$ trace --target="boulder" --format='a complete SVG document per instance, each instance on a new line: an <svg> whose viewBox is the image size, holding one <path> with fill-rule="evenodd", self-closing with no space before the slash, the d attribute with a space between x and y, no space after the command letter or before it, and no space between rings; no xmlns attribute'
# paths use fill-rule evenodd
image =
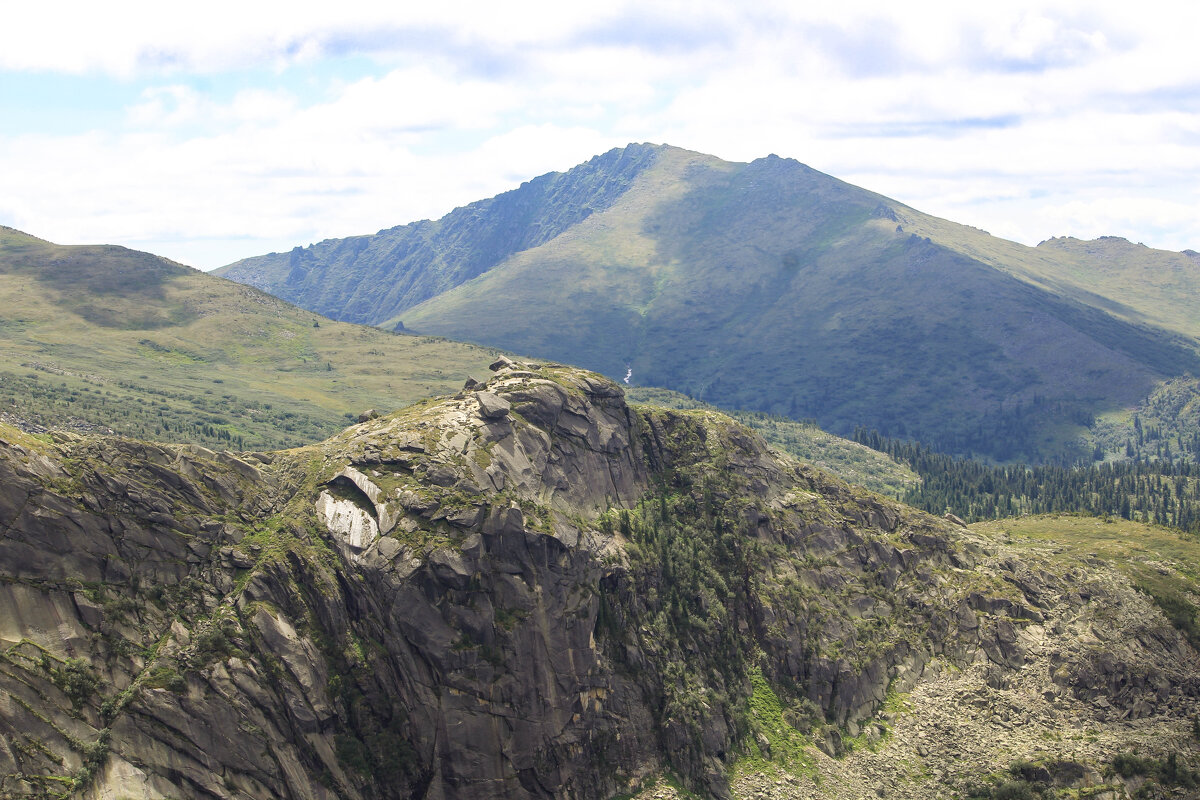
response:
<svg viewBox="0 0 1200 800"><path fill-rule="evenodd" d="M478 391L474 394L478 402L480 414L485 420L496 420L505 417L510 413L511 405L507 400L490 391Z"/></svg>

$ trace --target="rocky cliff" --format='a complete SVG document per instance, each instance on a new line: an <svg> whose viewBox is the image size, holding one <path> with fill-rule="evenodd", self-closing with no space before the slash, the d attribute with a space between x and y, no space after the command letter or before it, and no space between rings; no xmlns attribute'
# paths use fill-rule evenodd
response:
<svg viewBox="0 0 1200 800"><path fill-rule="evenodd" d="M220 454L197 448L61 435L47 441L0 428L0 796L115 798L608 798L674 773L695 791L722 797L758 790L745 777L783 770L792 795L832 786L872 788L868 780L844 776L847 753L897 736L904 706L965 680L974 691L1010 691L1009 705L1105 730L1072 786L1099 780L1101 767L1124 746L1184 749L1200 690L1196 653L1148 601L1098 566L1012 552L953 525L858 490L779 455L722 415L629 406L616 384L576 369L499 361L490 380L354 427L320 445L269 454ZM1027 755L987 740L969 760L914 727L907 740L931 762L908 794L935 796L986 766Z"/></svg>

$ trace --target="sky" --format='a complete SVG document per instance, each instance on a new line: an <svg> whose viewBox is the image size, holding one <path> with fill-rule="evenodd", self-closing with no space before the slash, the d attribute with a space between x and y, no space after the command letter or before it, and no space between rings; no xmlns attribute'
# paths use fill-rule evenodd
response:
<svg viewBox="0 0 1200 800"><path fill-rule="evenodd" d="M1195 43L1200 4L1188 2L793 2L540 2L332 3L210 2L196 4L45 2L5 3L0 26L0 223L61 244L110 243L149 251L207 270L246 257L431 218L631 142L666 143L740 162L776 153L930 213L1031 245L1050 237L1118 235L1153 247L1200 250L1200 62Z"/></svg>

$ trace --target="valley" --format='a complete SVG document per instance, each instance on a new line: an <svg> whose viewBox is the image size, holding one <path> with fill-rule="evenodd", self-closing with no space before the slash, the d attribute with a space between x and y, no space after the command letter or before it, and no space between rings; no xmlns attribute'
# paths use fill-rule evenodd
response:
<svg viewBox="0 0 1200 800"><path fill-rule="evenodd" d="M150 254L111 246L63 246L0 227L0 798L347 800L362 798L768 799L877 797L1102 799L1200 797L1200 374L1197 257L1114 240L1051 239L1032 249L932 216L775 155L741 164L668 146L630 145L431 220L245 260L210 275Z"/></svg>
<svg viewBox="0 0 1200 800"><path fill-rule="evenodd" d="M847 437L859 425L893 438L916 439L942 452L1000 461L1076 463L1133 435L1131 408L1155 402L1169 384L1194 396L1198 360L1194 296L1200 287L1200 263L1187 253L1165 253L1122 241L1051 240L1034 249L992 237L977 229L935 218L787 159L773 156L739 164L669 146L629 145L430 222L237 262L218 272L337 318L440 335L590 368L617 379L631 370L637 384L669 388L723 408L814 420L825 430ZM489 232L504 222L526 237L527 246L494 247ZM397 297L376 289L437 279L440 289ZM1185 437L1200 431L1192 420L1177 420ZM452 244L428 232L455 231ZM469 272L446 267L452 263L472 264ZM351 297L374 297L370 309Z"/></svg>

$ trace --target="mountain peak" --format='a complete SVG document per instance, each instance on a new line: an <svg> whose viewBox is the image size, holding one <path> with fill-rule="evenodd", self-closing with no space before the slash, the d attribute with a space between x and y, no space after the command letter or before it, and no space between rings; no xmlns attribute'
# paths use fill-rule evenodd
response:
<svg viewBox="0 0 1200 800"><path fill-rule="evenodd" d="M663 144L631 143L598 155L565 172L541 175L506 193L457 209L440 220L241 262L223 273L335 318L462 339L592 368L642 384L664 386L720 406L808 418L841 435L861 424L896 437L915 436L945 451L1032 460L1085 453L1072 439L1080 421L1140 402L1160 379L1194 370L1199 364L1189 345L1145 321L1174 307L1180 330L1200 330L1184 287L1168 286L1148 268L1131 280L1128 264L1159 258L1157 252L1119 240L1053 240L1034 250L925 214L775 153L741 164ZM1102 279L1123 293L1115 294L1079 284ZM1070 366L1060 363L1063 346L1077 355ZM1039 422L1024 419L1037 402ZM1135 282L1160 288L1124 291Z"/></svg>
<svg viewBox="0 0 1200 800"><path fill-rule="evenodd" d="M653 166L665 150L662 145L632 144L603 153L565 172L552 172L530 179L514 189L451 211L439 220L410 223L367 236L328 240L283 254L273 254L243 260L216 270L216 274L254 286L289 301L310 305L315 310L346 321L379 324L403 310L483 274L516 253L539 246L616 202L639 175ZM359 276L360 280L328 282L323 265L335 261Z"/></svg>

